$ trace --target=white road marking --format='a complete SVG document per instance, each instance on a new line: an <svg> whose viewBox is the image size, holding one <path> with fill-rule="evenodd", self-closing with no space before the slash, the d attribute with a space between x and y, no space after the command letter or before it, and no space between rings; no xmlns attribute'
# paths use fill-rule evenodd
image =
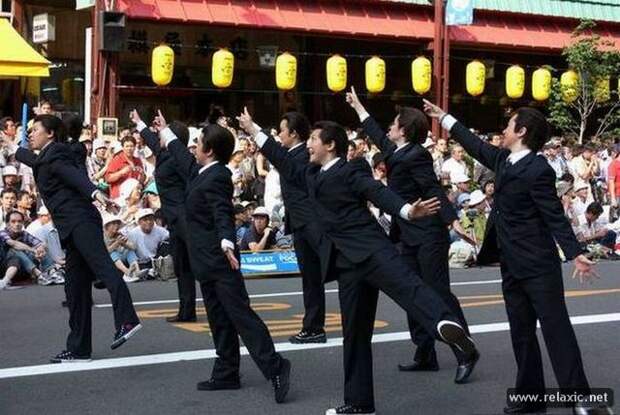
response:
<svg viewBox="0 0 620 415"><path fill-rule="evenodd" d="M22 377L86 371L169 363L184 361L211 359L217 357L214 349L175 352L137 356L96 360L88 363L72 363L17 367L0 369L0 379L4 379ZM313 344L301 345L285 342L276 344L276 350L282 352L338 347L342 346L342 337L329 339L326 344ZM579 325L612 322L620 321L620 313L610 313L571 317L572 325ZM470 325L471 333L477 334L508 331L509 327L507 322ZM381 343L410 340L410 335L408 331L377 334L373 336L373 343ZM243 346L240 350L241 355L248 355L247 349Z"/></svg>
<svg viewBox="0 0 620 415"><path fill-rule="evenodd" d="M265 294L257 294L249 295L250 298L268 298L273 297L296 296L304 295L302 291L297 291L295 292L269 293ZM501 283L502 279L496 279L494 280L485 280L473 281L457 282L451 283L451 286L483 285L488 284L496 284ZM179 302L178 298L177 300L163 300L147 301L133 302L134 306L165 304L174 304ZM113 304L96 304L95 308L111 308ZM327 289L325 293L337 293L339 289ZM196 301L202 301L202 298L197 298Z"/></svg>

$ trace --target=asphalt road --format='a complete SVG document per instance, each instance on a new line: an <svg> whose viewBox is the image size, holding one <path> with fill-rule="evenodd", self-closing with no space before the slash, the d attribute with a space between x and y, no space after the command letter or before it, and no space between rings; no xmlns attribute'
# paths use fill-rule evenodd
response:
<svg viewBox="0 0 620 415"><path fill-rule="evenodd" d="M93 362L84 364L48 365L48 359L63 349L67 328L67 311L59 306L64 294L62 287L29 287L20 290L0 292L0 415L57 414L323 414L326 408L341 404L343 383L340 320L336 284L327 285L327 326L329 342L318 348L288 344L287 338L300 329L303 311L300 280L296 278L249 280L247 284L253 306L268 325L278 349L293 362L292 384L288 402L282 405L275 404L270 383L265 380L247 355L242 357L242 389L236 391L198 392L195 383L207 379L213 362L213 345L201 303L198 323L173 325L165 322L165 317L176 313L176 284L172 282L146 282L129 286L145 327L125 345L115 351L109 349L114 330L108 292L95 290ZM452 270L453 290L460 300L482 354L482 358L469 385L453 384L454 364L451 352L443 345L438 346L440 371L432 373L399 373L396 366L411 359L414 350L409 340L405 315L391 300L382 295L377 316L374 344L375 393L377 412L383 414L500 414L505 402L505 390L514 383L515 368L501 293L498 268ZM573 320L591 385L619 390L620 348L620 263L606 262L599 265L600 279L594 285L582 286L569 278L569 266L565 266L565 284L568 308ZM547 383L550 388L557 386L545 352L543 351ZM564 409L554 409L547 413L571 413Z"/></svg>

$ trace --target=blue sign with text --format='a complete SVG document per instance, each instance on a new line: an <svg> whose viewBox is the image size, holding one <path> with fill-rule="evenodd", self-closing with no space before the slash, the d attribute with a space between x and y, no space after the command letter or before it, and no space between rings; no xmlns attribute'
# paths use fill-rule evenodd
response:
<svg viewBox="0 0 620 415"><path fill-rule="evenodd" d="M246 252L241 252L241 271L244 276L250 276L271 275L300 273L295 252L294 250L283 250L281 251L266 251L254 253Z"/></svg>

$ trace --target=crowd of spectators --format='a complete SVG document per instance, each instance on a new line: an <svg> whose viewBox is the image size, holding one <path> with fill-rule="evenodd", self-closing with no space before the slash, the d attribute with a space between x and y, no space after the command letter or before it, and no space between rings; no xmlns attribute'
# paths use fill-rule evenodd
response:
<svg viewBox="0 0 620 415"><path fill-rule="evenodd" d="M155 158L136 129L131 125L120 130L117 141L109 142L98 138L95 129L84 126L80 135L71 139L86 146L87 154L85 169L91 181L100 189L108 192L122 209L116 217L102 212L105 240L109 253L126 282L135 282L172 273L170 261L163 267L160 259L169 257L167 225L160 212L161 204L154 178ZM2 173L0 200L0 289L15 287L20 281L32 281L43 285L64 283L64 255L56 229L38 194L32 170L16 161L14 156L23 126L9 116L0 119L0 166ZM620 144L570 145L562 137L553 137L541 152L556 173L558 193L566 214L580 242L595 256L615 259L620 229L618 206L620 202ZM254 252L268 250L292 248L292 238L284 228L284 210L278 173L258 151L254 142L218 107L213 107L206 123L218 123L232 132L236 141L235 151L228 165L234 187L234 207L237 242L241 250ZM473 161L461 146L445 138L436 138L430 135L423 145L431 154L436 174L458 214L461 224L469 233L474 245L459 239L456 234L451 235L451 266L460 267L473 263L484 236L487 217L493 204L494 174L489 168ZM360 129L348 128L350 142L347 159L362 158L367 160L377 180L386 181L387 172L382 155ZM195 152L201 125L192 125L190 129L189 151ZM374 207L369 207L383 228L389 230L391 218ZM502 136L498 133L479 135L493 146L501 146ZM46 102L38 108L40 113L54 113L50 104ZM272 129L273 136L277 138L277 131Z"/></svg>

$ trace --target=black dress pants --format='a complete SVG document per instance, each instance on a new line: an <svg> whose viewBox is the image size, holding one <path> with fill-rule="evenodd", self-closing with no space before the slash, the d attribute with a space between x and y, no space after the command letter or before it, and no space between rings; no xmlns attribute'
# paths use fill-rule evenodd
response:
<svg viewBox="0 0 620 415"><path fill-rule="evenodd" d="M185 320L196 318L196 282L190 266L189 253L187 243L187 224L184 217L179 217L171 228L171 234L170 238L172 246L172 254L174 270L177 280L177 285L179 297L179 309L177 314L179 318Z"/></svg>
<svg viewBox="0 0 620 415"><path fill-rule="evenodd" d="M240 271L219 271L216 275L209 275L208 281L203 281L200 285L207 311L207 316L217 355L212 371L212 378L219 380L238 380L240 356L239 349L239 335L251 356L265 377L269 379L280 373L281 357L275 350L272 339L265 324L250 306L250 301Z"/></svg>
<svg viewBox="0 0 620 415"><path fill-rule="evenodd" d="M428 333L438 336L436 328L438 323L443 320L457 321L448 307L433 289L424 283L419 276L405 264L395 247L390 245L377 252L363 262L347 268L338 268L334 270L338 274L340 307L342 314L345 382L344 393L344 404L374 406L372 357L371 344L379 290L384 292L410 315L414 317ZM342 255L338 251L334 255Z"/></svg>
<svg viewBox="0 0 620 415"><path fill-rule="evenodd" d="M589 387L583 366L580 350L565 304L563 283L560 264L558 262L556 272L546 274L539 277L524 279L516 278L503 262L501 266L503 292L511 333L511 338L518 369L515 387L517 391L543 392L545 387L541 354L536 332L537 319L539 321L552 366L560 388L568 391L575 390L588 391Z"/></svg>
<svg viewBox="0 0 620 415"><path fill-rule="evenodd" d="M320 259L311 241L312 235L308 235L312 231L307 227L294 231L294 246L302 278L303 297L305 312L303 320L303 329L314 332L315 331L324 329L325 319L325 293L324 284L322 280L321 271Z"/></svg>
<svg viewBox="0 0 620 415"><path fill-rule="evenodd" d="M67 339L67 350L79 356L90 356L92 351L92 321L91 317L92 295L92 281L97 279L103 282L110 294L113 307L115 329L117 330L124 324L130 323L135 324L139 322L132 301L131 295L119 271L115 266L104 244L101 224L84 222L74 228L70 235L63 241L66 251L66 275L65 290L69 312L69 320L70 332Z"/></svg>
<svg viewBox="0 0 620 415"><path fill-rule="evenodd" d="M416 246L401 245L401 255L406 264L428 285L433 289L450 309L464 329L469 332L467 323L459 302L455 295L451 292L448 260L449 248L449 242L447 238L443 240L431 240ZM408 316L408 322L412 341L417 346L415 360L424 360L434 354L434 335L427 333L421 325L412 316Z"/></svg>

